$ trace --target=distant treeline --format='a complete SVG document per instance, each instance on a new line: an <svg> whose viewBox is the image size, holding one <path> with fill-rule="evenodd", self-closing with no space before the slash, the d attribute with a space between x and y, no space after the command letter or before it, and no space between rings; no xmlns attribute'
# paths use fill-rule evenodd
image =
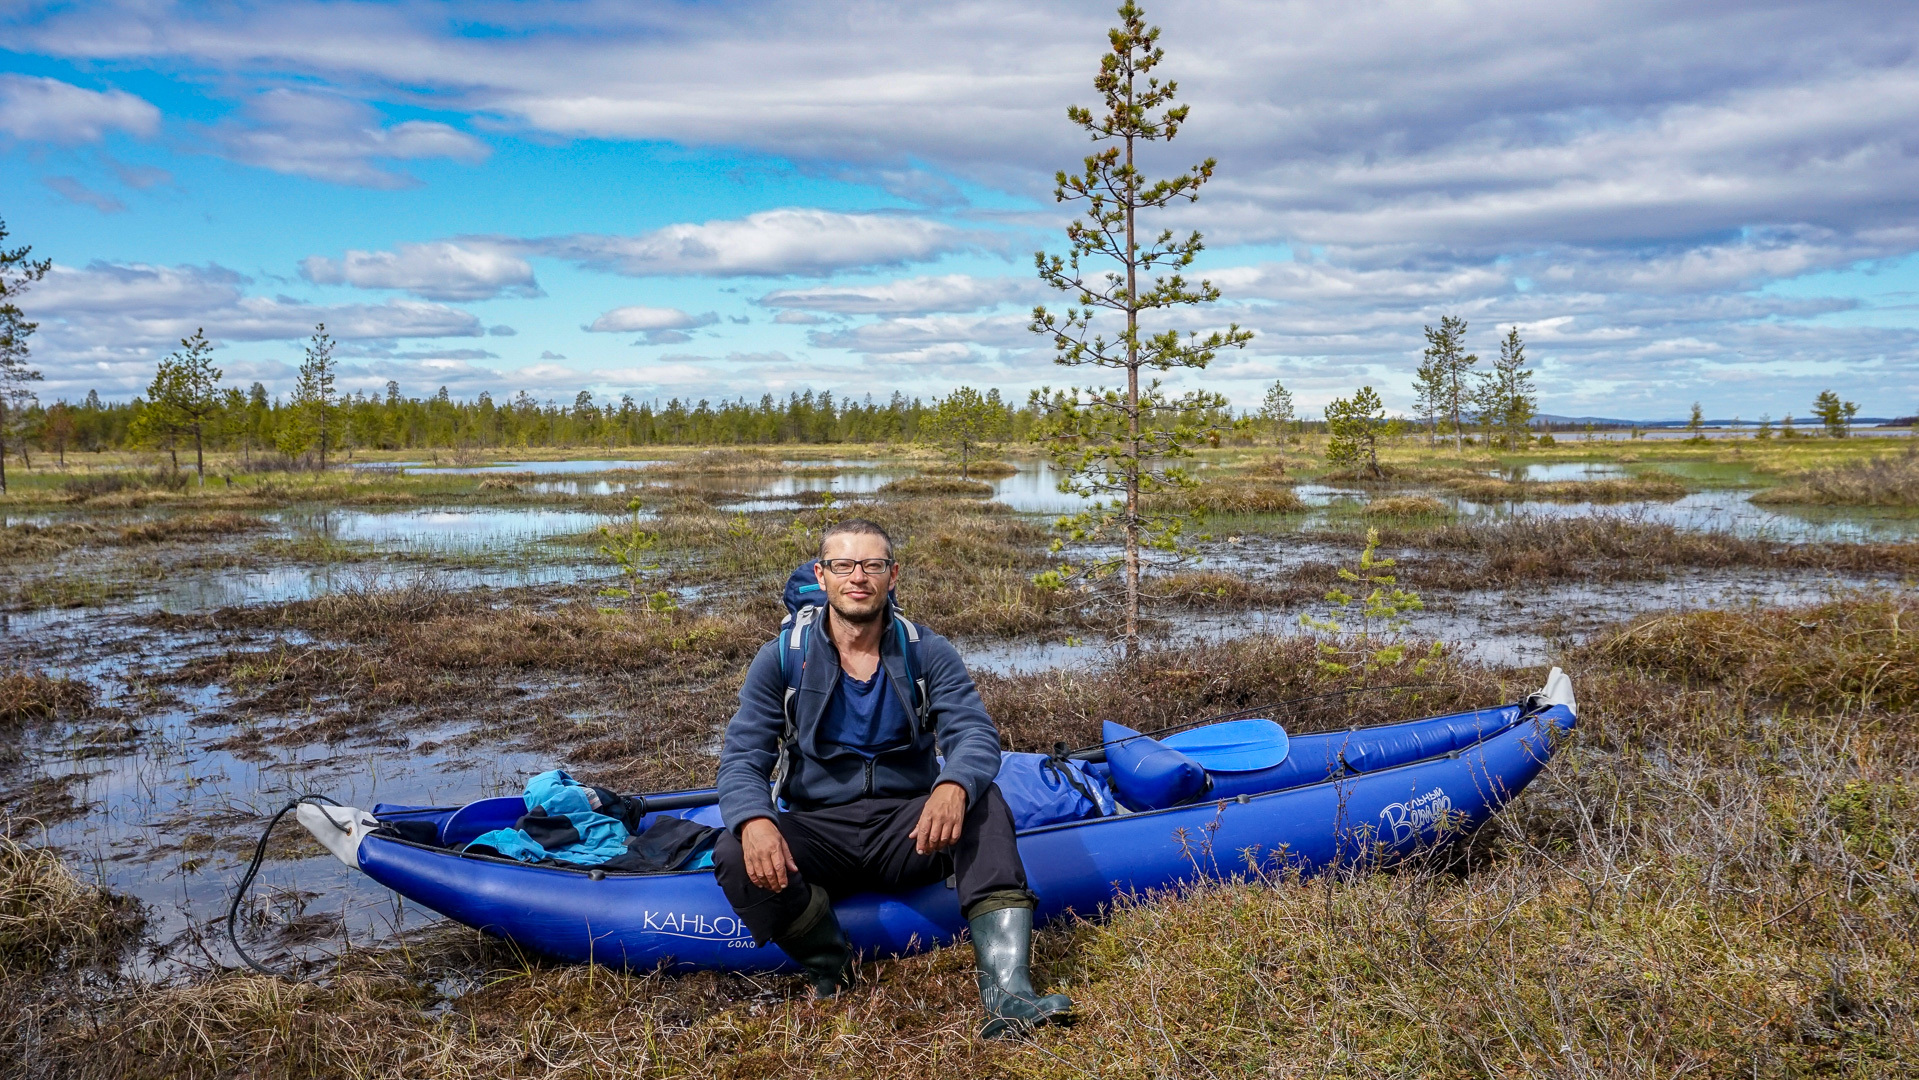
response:
<svg viewBox="0 0 1919 1080"><path fill-rule="evenodd" d="M403 397L397 384L389 383L385 395L344 394L331 405L328 420L333 452L355 449L405 450L450 448L878 443L915 441L938 403L895 393L885 400L836 398L830 391L793 393L782 399L768 393L759 399L636 401L630 396L602 402L584 390L567 406L522 392L500 403L484 392L473 400L453 400L445 388L428 398ZM163 442L142 434L141 413L150 407L143 399L107 403L90 391L83 403L34 407L24 419L25 432L38 450L56 454L69 450L167 449ZM229 391L221 409L204 425L207 447L235 451L289 448L285 433L312 429L312 406L270 398L263 385L255 382L248 392ZM1009 439L1022 439L1036 418L1033 408L1023 405L1006 409Z"/></svg>

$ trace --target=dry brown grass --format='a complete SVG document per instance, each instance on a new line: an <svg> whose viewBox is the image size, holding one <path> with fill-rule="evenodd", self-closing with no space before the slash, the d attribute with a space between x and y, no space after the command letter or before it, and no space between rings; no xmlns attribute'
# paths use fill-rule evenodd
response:
<svg viewBox="0 0 1919 1080"><path fill-rule="evenodd" d="M1306 508L1291 485L1241 479L1205 481L1192 487L1149 496L1145 501L1148 509L1156 512L1175 511L1193 511L1225 515L1276 514L1297 512Z"/></svg>
<svg viewBox="0 0 1919 1080"><path fill-rule="evenodd" d="M1150 576L1142 582L1142 595L1150 610L1157 608L1229 611L1276 607L1296 601L1320 597L1325 590L1320 576L1309 572L1289 574L1282 586L1249 578L1242 574L1215 570L1195 570Z"/></svg>
<svg viewBox="0 0 1919 1080"><path fill-rule="evenodd" d="M1302 635L1261 635L1210 644L1148 650L1131 662L1118 661L1089 671L1066 668L1019 675L975 673L983 698L1009 749L1044 752L1062 738L1074 746L1097 744L1102 720L1115 720L1142 731L1271 703L1347 691L1361 683L1322 672L1315 640ZM1373 673L1367 685L1432 684L1416 691L1380 691L1327 697L1285 706L1275 717L1293 731L1309 731L1435 713L1506 698L1534 689L1480 668L1444 660L1427 673L1415 674L1413 658Z"/></svg>
<svg viewBox="0 0 1919 1080"><path fill-rule="evenodd" d="M1404 495L1371 499L1362 510L1362 514L1371 517L1401 518L1440 517L1448 516L1451 512L1447 506L1431 496Z"/></svg>
<svg viewBox="0 0 1919 1080"><path fill-rule="evenodd" d="M213 513L209 514L184 514L153 519L117 528L85 522L72 522L47 525L21 524L0 528L0 558L20 561L49 558L86 545L137 547L173 541L199 541L257 531L268 527L266 522L255 516L237 513Z"/></svg>
<svg viewBox="0 0 1919 1080"><path fill-rule="evenodd" d="M1789 609L1703 610L1666 613L1643 618L1590 647L1593 653L1615 663L1637 667L1693 682L1733 685L1762 698L1789 702L1827 712L1874 710L1902 712L1919 705L1919 601L1910 592L1880 591L1839 595L1821 604Z"/></svg>
<svg viewBox="0 0 1919 1080"><path fill-rule="evenodd" d="M992 479L1012 476L1018 473L1018 466L1002 460L991 459L974 461L967 466L968 476ZM960 464L953 462L944 462L927 466L923 471L929 475L958 475L961 471Z"/></svg>
<svg viewBox="0 0 1919 1080"><path fill-rule="evenodd" d="M103 532L102 528L82 523L63 523L44 526L28 523L0 527L0 558L10 562L48 558L97 539Z"/></svg>
<svg viewBox="0 0 1919 1080"><path fill-rule="evenodd" d="M153 519L119 529L114 539L117 544L132 546L177 541L212 539L261 530L269 526L261 518L248 514L226 512L206 514L186 514Z"/></svg>
<svg viewBox="0 0 1919 1080"><path fill-rule="evenodd" d="M143 920L136 902L81 881L52 850L23 843L13 832L33 830L37 823L22 819L0 835L0 982L63 968L92 966L111 961L132 941Z"/></svg>
<svg viewBox="0 0 1919 1080"><path fill-rule="evenodd" d="M36 671L13 670L0 673L0 725L9 725L67 714L72 715L83 714L91 708L95 699L92 687L87 682L61 677L52 677Z"/></svg>
<svg viewBox="0 0 1919 1080"><path fill-rule="evenodd" d="M1421 588L1465 590L1558 581L1621 581L1662 579L1678 568L1715 569L1747 567L1881 574L1919 569L1919 543L1844 544L1791 544L1721 532L1700 532L1626 516L1600 515L1564 518L1522 514L1494 520L1462 520L1424 528L1382 525L1381 536L1386 548L1410 547L1439 557L1405 560L1402 579Z"/></svg>
<svg viewBox="0 0 1919 1080"><path fill-rule="evenodd" d="M958 477L934 476L903 477L880 486L878 493L883 496L894 497L957 497L980 498L990 497L994 492L992 485L976 480L962 479Z"/></svg>
<svg viewBox="0 0 1919 1080"><path fill-rule="evenodd" d="M1633 655L1615 664L1603 649L1576 661L1582 729L1517 803L1466 843L1385 872L1364 867L1303 883L1281 872L1117 904L1103 923L1053 927L1039 936L1038 983L1074 994L1083 1019L1028 1043L980 1044L968 949L865 965L862 984L835 1002L807 1001L797 979L640 975L523 964L500 948L412 947L349 961L322 987L234 974L169 989L105 988L64 998L59 1008L13 1009L1 1028L9 1049L32 1047L32 1068L76 1080L193 1077L559 1078L566 1077L1165 1077L1338 1075L1359 1077L1898 1076L1919 1069L1919 867L1919 740L1907 725L1868 725L1791 701L1846 703L1850 691L1759 698L1743 661L1709 666L1683 686ZM1020 728L1015 744L1046 746L1107 716L1141 726L1333 686L1316 673L1310 641L1278 639L1148 654L1136 662L1018 679L982 679L992 707ZM1287 718L1295 730L1501 699L1536 685L1539 674L1445 665L1428 695ZM1863 614L1821 617L1807 634L1824 645L1792 654L1815 664L1854 635L1881 636L1888 613L1871 602ZM450 972L472 990L445 1001L436 989Z"/></svg>
<svg viewBox="0 0 1919 1080"><path fill-rule="evenodd" d="M1762 504L1891 507L1919 507L1919 453L1909 449L1905 454L1893 457L1880 457L1807 471L1790 483L1753 494L1751 501Z"/></svg>
<svg viewBox="0 0 1919 1080"><path fill-rule="evenodd" d="M1581 481L1529 481L1511 482L1485 477L1451 479L1444 483L1447 488L1465 498L1478 502L1527 501L1560 501L1610 503L1633 501L1670 501L1684 497L1689 490L1682 482L1668 474L1653 472L1628 477Z"/></svg>

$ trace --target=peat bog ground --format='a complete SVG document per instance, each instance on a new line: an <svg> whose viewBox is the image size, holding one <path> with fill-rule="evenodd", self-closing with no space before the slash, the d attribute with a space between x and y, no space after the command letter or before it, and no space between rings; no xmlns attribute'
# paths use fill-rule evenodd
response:
<svg viewBox="0 0 1919 1080"><path fill-rule="evenodd" d="M0 529L0 1055L24 1076L640 1076L1893 1075L1918 1067L1919 647L1919 530L1904 446L1567 444L1526 457L1431 452L1411 440L1389 452L1383 480L1326 475L1308 443L1209 453L1179 505L1204 512L1195 558L1150 580L1151 647L1129 662L1105 647L1114 613L1101 592L1038 587L1035 576L1096 546L1049 554L1052 516L1079 507L1041 463L1017 460L960 482L926 457L892 447L553 455L546 460L366 461L322 474L214 473L204 490L132 460L90 461L18 484ZM968 950L873 963L847 1000L814 1004L793 979L616 972L544 964L396 900L284 827L242 919L248 951L311 981L244 974L219 925L262 821L292 795L313 790L352 804L450 802L516 791L529 773L561 764L586 781L639 791L705 784L745 663L778 620L778 585L835 517L879 518L902 539L902 606L962 645L1010 748L1091 742L1102 718L1142 727L1350 687L1317 665L1321 642L1299 628L1375 528L1402 584L1424 600L1400 633L1440 660L1415 678L1407 661L1364 678L1424 690L1359 694L1286 710L1291 730L1371 722L1518 697L1556 663L1572 673L1582 702L1581 730L1533 787L1478 834L1404 865L1302 881L1272 875L1123 903L1102 922L1051 927L1040 936L1043 977L1082 1002L1082 1021L1023 1045L978 1044ZM650 611L600 593L624 582L605 552L638 534Z"/></svg>

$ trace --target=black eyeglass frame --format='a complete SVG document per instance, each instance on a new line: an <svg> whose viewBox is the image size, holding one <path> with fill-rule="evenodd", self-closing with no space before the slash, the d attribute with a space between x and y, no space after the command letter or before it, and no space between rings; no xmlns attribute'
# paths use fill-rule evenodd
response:
<svg viewBox="0 0 1919 1080"><path fill-rule="evenodd" d="M817 560L817 564L838 577L846 577L852 574L856 566L865 570L868 575L876 577L889 572L898 566L897 561L889 558L863 560L845 559ZM845 569L839 569L834 564L845 564ZM879 568L874 570L874 564L878 564Z"/></svg>

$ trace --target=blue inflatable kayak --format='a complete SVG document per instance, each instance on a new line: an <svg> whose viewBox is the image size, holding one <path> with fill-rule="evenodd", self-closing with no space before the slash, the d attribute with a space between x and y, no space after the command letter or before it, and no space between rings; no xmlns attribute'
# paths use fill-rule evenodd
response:
<svg viewBox="0 0 1919 1080"><path fill-rule="evenodd" d="M1203 797L1186 805L1039 827L1020 833L1019 844L1042 921L1071 913L1093 918L1115 896L1245 873L1251 864L1315 872L1337 863L1396 857L1479 826L1542 770L1560 739L1576 725L1571 681L1555 668L1545 688L1522 703L1389 725L1293 737L1284 762L1262 770L1219 773ZM482 800L457 809L376 806L372 811L302 804L298 819L339 858L416 903L548 958L639 969L661 966L765 972L797 969L776 946L755 947L709 870L652 874L605 874L461 853L453 848L490 829L510 827L526 808L516 797ZM838 917L854 945L868 955L899 955L949 944L965 927L952 889L936 884L900 895L859 894L835 904ZM399 821L433 822L441 845L412 842L379 830ZM717 824L716 808L660 811ZM699 803L705 791L648 800Z"/></svg>

